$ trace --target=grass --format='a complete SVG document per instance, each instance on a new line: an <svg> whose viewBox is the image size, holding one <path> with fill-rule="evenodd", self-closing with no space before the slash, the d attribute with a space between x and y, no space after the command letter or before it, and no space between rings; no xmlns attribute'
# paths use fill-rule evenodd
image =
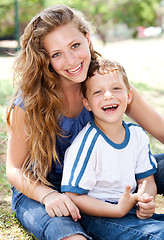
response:
<svg viewBox="0 0 164 240"><path fill-rule="evenodd" d="M17 219L15 219L11 212L11 196L10 185L7 180L5 170L6 145L7 139L7 134L5 126L5 118L6 106L10 99L10 97L14 92L11 86L11 84L8 78L2 78L0 81L0 239L22 239L31 240L36 239L32 235L25 230L20 224ZM146 82L140 81L134 81L133 83L142 95L146 98L149 103L153 106L164 116L164 84L162 80L160 85L155 87L150 84ZM152 137L150 137L150 145L152 153L160 153L164 152L164 145ZM157 195L156 200L156 213L164 213L164 199L162 195ZM147 69L145 66L145 71L143 67L143 75Z"/></svg>
<svg viewBox="0 0 164 240"><path fill-rule="evenodd" d="M11 194L10 185L6 177L5 166L6 150L7 136L5 116L6 116L6 107L9 101L10 101L10 97L14 94L14 91L9 80L10 79L0 79L0 239L13 239L30 240L35 239L32 234L28 233L21 225L17 219L14 216L11 211Z"/></svg>

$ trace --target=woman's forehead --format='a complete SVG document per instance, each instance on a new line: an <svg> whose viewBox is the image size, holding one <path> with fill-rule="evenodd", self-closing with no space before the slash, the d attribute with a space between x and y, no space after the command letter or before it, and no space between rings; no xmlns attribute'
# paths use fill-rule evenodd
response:
<svg viewBox="0 0 164 240"><path fill-rule="evenodd" d="M48 51L55 50L55 51L58 50L64 46L71 45L72 42L77 40L81 40L85 37L83 33L80 32L76 25L72 23L68 23L68 24L63 25L56 28L51 32L46 35L43 40L43 42L45 49L48 49Z"/></svg>

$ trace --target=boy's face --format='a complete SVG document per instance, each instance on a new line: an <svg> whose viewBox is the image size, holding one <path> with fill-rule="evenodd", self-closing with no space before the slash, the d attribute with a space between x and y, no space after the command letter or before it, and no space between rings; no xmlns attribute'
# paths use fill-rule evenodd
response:
<svg viewBox="0 0 164 240"><path fill-rule="evenodd" d="M95 123L101 124L102 122L111 123L122 122L123 115L126 110L127 106L130 102L132 97L132 90L127 90L126 86L122 77L121 73L117 71L110 71L109 73L102 75L97 72L96 73L95 75L87 80L87 90L86 94L87 98L84 98L83 103L87 110L92 111L94 115Z"/></svg>

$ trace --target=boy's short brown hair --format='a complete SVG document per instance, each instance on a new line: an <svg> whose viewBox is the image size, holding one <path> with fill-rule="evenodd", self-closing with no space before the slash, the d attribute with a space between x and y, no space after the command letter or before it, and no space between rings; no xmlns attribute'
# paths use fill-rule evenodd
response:
<svg viewBox="0 0 164 240"><path fill-rule="evenodd" d="M123 79L128 91L130 90L130 86L127 75L124 68L118 62L112 61L105 59L101 59L99 60L92 60L90 64L86 80L83 82L82 83L82 92L85 98L86 96L86 85L87 79L93 77L95 75L96 71L100 74L103 75L110 72L111 71L117 71L121 73L123 77Z"/></svg>

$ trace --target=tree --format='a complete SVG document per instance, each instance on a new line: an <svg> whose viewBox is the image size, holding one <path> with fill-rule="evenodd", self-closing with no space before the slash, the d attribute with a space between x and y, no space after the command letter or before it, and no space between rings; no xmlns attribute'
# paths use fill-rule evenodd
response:
<svg viewBox="0 0 164 240"><path fill-rule="evenodd" d="M1 0L0 7L0 37L6 35L13 35L14 29L12 25L13 25L14 19L14 5L12 0Z"/></svg>
<svg viewBox="0 0 164 240"><path fill-rule="evenodd" d="M162 0L100 0L66 0L61 2L66 4L71 7L75 8L82 11L94 24L96 26L97 32L104 43L107 41L107 35L110 28L119 23L125 23L130 28L134 29L138 26L141 25L146 27L151 25L155 25L157 16L157 10L161 1ZM57 3L58 1L54 2Z"/></svg>
<svg viewBox="0 0 164 240"><path fill-rule="evenodd" d="M19 0L19 14L21 26L21 32L24 27L35 14L40 11L44 8L50 6L58 4L65 4L69 6L79 10L83 12L88 18L96 27L98 33L103 42L107 42L107 35L110 29L114 26L119 23L125 23L130 28L135 28L140 25L147 27L151 25L155 25L156 21L157 10L159 7L161 0L59 0L27 0ZM14 30L9 30L14 24L14 11L13 0L1 0L0 7L0 22L1 26L0 32L0 36L4 34L6 28L8 27L8 32L10 33Z"/></svg>
<svg viewBox="0 0 164 240"><path fill-rule="evenodd" d="M153 25L155 25L157 17L157 9L159 8L160 2L162 0L126 0L128 1L123 1L125 2L121 4L121 2L119 5L115 10L114 16L117 22L123 22L127 24L129 28L134 28L137 26L141 26L139 25L146 27Z"/></svg>
<svg viewBox="0 0 164 240"><path fill-rule="evenodd" d="M115 8L115 0L88 0L90 1L85 0L81 1L77 0L72 0L70 4L69 2L69 6L77 9L81 10L84 14L96 27L97 32L103 42L105 43L107 40L106 38L108 30L113 26L114 22L114 15L113 15Z"/></svg>
<svg viewBox="0 0 164 240"><path fill-rule="evenodd" d="M1 24L0 31L0 37L7 36L14 36L15 34L15 20L14 1L12 0L1 0L0 5L0 26ZM42 9L44 8L44 0L27 0L29 1L23 0L16 0L18 1L19 9L19 17L21 32L22 32L24 27L31 18L38 12Z"/></svg>

